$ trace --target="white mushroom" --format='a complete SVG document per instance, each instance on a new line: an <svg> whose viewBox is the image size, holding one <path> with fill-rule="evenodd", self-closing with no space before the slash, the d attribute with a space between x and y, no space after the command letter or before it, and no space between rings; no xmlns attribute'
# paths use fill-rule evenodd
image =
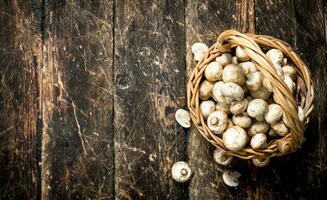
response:
<svg viewBox="0 0 327 200"><path fill-rule="evenodd" d="M205 120L212 112L214 112L216 108L216 105L214 101L212 100L204 100L206 101L202 101L200 104L200 109L202 114Z"/></svg>
<svg viewBox="0 0 327 200"><path fill-rule="evenodd" d="M215 162L220 165L226 166L230 164L232 162L233 158L234 157L226 155L226 151L220 148L216 148L214 151L213 156Z"/></svg>
<svg viewBox="0 0 327 200"><path fill-rule="evenodd" d="M235 124L235 125L240 127L244 129L249 128L251 125L252 121L250 117L248 117L247 113L241 113L243 114L234 115L232 118L233 124Z"/></svg>
<svg viewBox="0 0 327 200"><path fill-rule="evenodd" d="M264 134L268 132L270 128L270 125L267 123L263 121L261 122L257 121L255 122L254 122L251 126L248 131L249 136L251 137L255 135L256 134L260 133L264 133Z"/></svg>
<svg viewBox="0 0 327 200"><path fill-rule="evenodd" d="M220 134L224 132L227 127L227 123L228 117L226 113L222 111L216 111L212 113L211 113L208 118L207 121L208 128L215 134Z"/></svg>
<svg viewBox="0 0 327 200"><path fill-rule="evenodd" d="M219 103L219 101L216 105L216 110L219 110L225 112L227 114L231 113L230 112L230 104L224 103Z"/></svg>
<svg viewBox="0 0 327 200"><path fill-rule="evenodd" d="M282 64L285 65L287 64L287 58L283 58L283 60Z"/></svg>
<svg viewBox="0 0 327 200"><path fill-rule="evenodd" d="M192 45L192 52L194 55L194 60L196 61L200 61L204 56L209 49L207 45L203 43L197 42Z"/></svg>
<svg viewBox="0 0 327 200"><path fill-rule="evenodd" d="M199 96L201 100L206 100L212 96L213 92L213 83L206 80L205 80L200 84L199 91Z"/></svg>
<svg viewBox="0 0 327 200"><path fill-rule="evenodd" d="M204 74L207 80L213 82L220 80L222 76L223 68L222 64L219 63L215 61L210 63L209 63L206 68Z"/></svg>
<svg viewBox="0 0 327 200"><path fill-rule="evenodd" d="M284 82L290 90L293 94L295 90L295 84L292 79L288 76L284 76Z"/></svg>
<svg viewBox="0 0 327 200"><path fill-rule="evenodd" d="M176 182L178 182L182 183L187 181L191 178L192 172L190 168L186 162L182 161L179 161L173 164L171 171L172 177Z"/></svg>
<svg viewBox="0 0 327 200"><path fill-rule="evenodd" d="M252 159L252 161L254 165L254 166L259 167L263 167L268 165L270 161L270 160L269 158L261 159L257 158L253 158L255 159Z"/></svg>
<svg viewBox="0 0 327 200"><path fill-rule="evenodd" d="M290 65L284 65L282 68L283 72L285 76L289 76L292 80L295 80L297 76L297 72L296 68Z"/></svg>
<svg viewBox="0 0 327 200"><path fill-rule="evenodd" d="M265 115L265 119L269 124L273 124L280 120L283 114L283 110L281 106L277 104L270 104L268 107L268 111Z"/></svg>
<svg viewBox="0 0 327 200"><path fill-rule="evenodd" d="M270 59L273 64L275 68L275 69L279 75L282 75L283 73L282 67L281 67L283 63L283 57L284 59L283 52L281 50L277 49L272 49L270 50L269 50L266 54L269 59Z"/></svg>
<svg viewBox="0 0 327 200"><path fill-rule="evenodd" d="M271 127L268 133L269 136L272 137L277 137L278 135Z"/></svg>
<svg viewBox="0 0 327 200"><path fill-rule="evenodd" d="M242 113L246 110L249 102L248 99L244 98L243 100L239 101L235 101L231 102L230 107L230 112L235 115Z"/></svg>
<svg viewBox="0 0 327 200"><path fill-rule="evenodd" d="M232 58L231 54L227 53L223 53L223 54L217 57L216 60L216 61L224 66L225 66L231 63L232 62Z"/></svg>
<svg viewBox="0 0 327 200"><path fill-rule="evenodd" d="M249 89L250 90L255 91L253 90L258 90L262 85L262 77L261 72L257 71L256 72L250 73L247 75L246 85Z"/></svg>
<svg viewBox="0 0 327 200"><path fill-rule="evenodd" d="M251 139L250 142L251 148L256 150L262 148L264 148L266 146L267 142L267 136L265 134L261 133L259 133L255 134Z"/></svg>
<svg viewBox="0 0 327 200"><path fill-rule="evenodd" d="M222 94L221 90L225 83L222 81L218 81L220 82L216 82L213 86L212 92L213 96L213 98L216 102L224 104L226 104L226 102L224 96Z"/></svg>
<svg viewBox="0 0 327 200"><path fill-rule="evenodd" d="M234 64L238 64L238 60L236 56L233 56L232 59L231 63Z"/></svg>
<svg viewBox="0 0 327 200"><path fill-rule="evenodd" d="M301 122L303 122L305 118L305 115L303 110L299 105L298 107L298 116Z"/></svg>
<svg viewBox="0 0 327 200"><path fill-rule="evenodd" d="M221 91L221 93L225 99L226 103L230 103L235 100L237 101L241 101L244 97L244 92L242 88L238 85L234 83L226 83L222 86Z"/></svg>
<svg viewBox="0 0 327 200"><path fill-rule="evenodd" d="M289 131L288 127L282 122L284 121L280 121L276 123L272 125L271 124L271 128L280 136L282 136L282 137L287 135Z"/></svg>
<svg viewBox="0 0 327 200"><path fill-rule="evenodd" d="M238 58L239 61L245 61L250 60L250 58L243 50L240 46L237 46L236 49L235 53L237 58Z"/></svg>
<svg viewBox="0 0 327 200"><path fill-rule="evenodd" d="M241 175L239 172L235 171L233 171L227 170L223 172L223 182L228 186L233 187L237 187L239 184L239 180L238 180Z"/></svg>
<svg viewBox="0 0 327 200"><path fill-rule="evenodd" d="M267 111L268 109L268 105L265 100L259 99L254 99L250 101L247 108L247 112L250 117L254 118L258 121L263 121L264 119L264 115Z"/></svg>
<svg viewBox="0 0 327 200"><path fill-rule="evenodd" d="M267 92L273 92L273 88L271 82L270 83L269 79L265 78L263 78L262 86L263 84L263 87L266 89L267 93L268 96L268 93L270 97L270 93Z"/></svg>
<svg viewBox="0 0 327 200"><path fill-rule="evenodd" d="M191 120L189 112L183 109L178 109L175 114L175 118L178 123L183 127L185 128L189 128L191 124Z"/></svg>
<svg viewBox="0 0 327 200"><path fill-rule="evenodd" d="M223 140L224 146L228 149L232 151L237 151L242 149L246 144L248 140L245 130L237 126L234 126L229 128L224 132L223 136Z"/></svg>
<svg viewBox="0 0 327 200"><path fill-rule="evenodd" d="M243 85L245 82L246 78L244 73L241 67L235 64L230 64L226 66L225 66L224 70L223 68L222 78L225 83L231 82L235 83L239 85Z"/></svg>
<svg viewBox="0 0 327 200"><path fill-rule="evenodd" d="M254 63L250 61L246 61L248 62L242 62L238 64L242 69L244 73L244 74L249 75L247 74L253 73L257 71L257 69Z"/></svg>
<svg viewBox="0 0 327 200"><path fill-rule="evenodd" d="M264 87L260 87L260 88L254 91L250 91L250 93L253 98L266 100L270 98L268 97L270 97L272 93L267 89Z"/></svg>

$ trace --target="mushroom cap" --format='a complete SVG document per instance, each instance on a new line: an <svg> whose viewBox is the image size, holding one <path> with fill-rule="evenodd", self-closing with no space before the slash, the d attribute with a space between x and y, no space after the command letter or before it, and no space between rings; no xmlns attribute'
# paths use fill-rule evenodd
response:
<svg viewBox="0 0 327 200"><path fill-rule="evenodd" d="M250 117L248 117L247 113L241 113L243 114L233 115L232 119L233 123L234 124L244 129L245 129L249 128L251 125L252 121Z"/></svg>
<svg viewBox="0 0 327 200"><path fill-rule="evenodd" d="M268 91L266 92L268 96L268 92L273 92L273 88L270 81L268 80L270 79L264 78L263 77L262 86Z"/></svg>
<svg viewBox="0 0 327 200"><path fill-rule="evenodd" d="M251 136L251 137L255 135L256 134L260 133L264 133L264 134L268 132L270 128L270 125L267 123L263 121L257 121L255 122L251 125L251 126L248 131L249 136Z"/></svg>
<svg viewBox="0 0 327 200"><path fill-rule="evenodd" d="M259 89L252 91L250 91L250 93L253 98L266 100L270 98L268 97L270 97L272 93L269 91L270 90L264 87L260 87Z"/></svg>
<svg viewBox="0 0 327 200"><path fill-rule="evenodd" d="M237 46L235 51L236 57L237 57L239 61L245 61L250 60L250 58L243 50L240 46Z"/></svg>
<svg viewBox="0 0 327 200"><path fill-rule="evenodd" d="M299 105L298 107L298 116L300 121L303 122L305 118L305 115L303 110Z"/></svg>
<svg viewBox="0 0 327 200"><path fill-rule="evenodd" d="M248 75L248 74L256 72L258 70L253 62L249 61L245 62L242 62L238 64L242 69L244 74Z"/></svg>
<svg viewBox="0 0 327 200"><path fill-rule="evenodd" d="M263 159L263 160L258 158L254 158L253 160L252 158L252 163L257 167L263 167L268 165L270 161L270 159L268 158Z"/></svg>
<svg viewBox="0 0 327 200"><path fill-rule="evenodd" d="M223 86L225 83L223 81L220 81L216 82L213 86L212 92L213 94L213 98L216 102L226 104L226 102L224 96L222 94L221 90Z"/></svg>
<svg viewBox="0 0 327 200"><path fill-rule="evenodd" d="M238 64L238 60L236 56L233 56L231 62L233 64Z"/></svg>
<svg viewBox="0 0 327 200"><path fill-rule="evenodd" d="M236 151L240 150L246 145L247 141L248 140L247 135L244 129L237 126L232 126L225 131L223 135L223 140L224 146L228 149L232 151Z"/></svg>
<svg viewBox="0 0 327 200"><path fill-rule="evenodd" d="M243 113L247 108L249 102L248 99L245 98L240 101L235 101L231 102L230 107L230 112L235 115Z"/></svg>
<svg viewBox="0 0 327 200"><path fill-rule="evenodd" d="M230 64L226 66L225 66L223 70L222 77L222 78L225 83L229 83L230 82L235 83L239 85L243 85L245 82L246 78L244 73L241 67L235 64Z"/></svg>
<svg viewBox="0 0 327 200"><path fill-rule="evenodd" d="M221 94L225 97L225 101L227 101L227 103L231 103L233 100L240 101L244 98L244 92L242 88L238 85L234 83L230 82L231 83L226 83L222 86L221 90Z"/></svg>
<svg viewBox="0 0 327 200"><path fill-rule="evenodd" d="M258 133L256 134L251 138L250 143L252 149L259 149L265 147L267 143L267 136L265 134L261 133Z"/></svg>
<svg viewBox="0 0 327 200"><path fill-rule="evenodd" d="M225 112L227 114L231 113L230 112L230 104L224 103L219 103L219 101L216 105L216 110L219 110Z"/></svg>
<svg viewBox="0 0 327 200"><path fill-rule="evenodd" d="M199 96L201 100L206 100L212 96L213 92L213 83L206 80L205 80L200 84L199 91Z"/></svg>
<svg viewBox="0 0 327 200"><path fill-rule="evenodd" d="M295 84L292 79L288 76L284 76L284 82L292 93L294 93L295 89Z"/></svg>
<svg viewBox="0 0 327 200"><path fill-rule="evenodd" d="M220 165L226 166L230 164L232 162L233 158L234 157L226 155L226 151L220 148L216 148L214 151L213 156L215 162Z"/></svg>
<svg viewBox="0 0 327 200"><path fill-rule="evenodd" d="M215 111L216 107L216 105L214 101L212 100L204 100L206 101L202 101L200 104L200 109L202 114L205 119L213 112Z"/></svg>
<svg viewBox="0 0 327 200"><path fill-rule="evenodd" d="M233 171L227 170L223 172L223 182L228 186L233 187L237 187L239 184L239 180L238 180L241 175L239 172L235 171Z"/></svg>
<svg viewBox="0 0 327 200"><path fill-rule="evenodd" d="M210 81L214 82L220 80L222 76L223 68L222 64L216 61L209 63L206 68L204 74L207 80Z"/></svg>
<svg viewBox="0 0 327 200"><path fill-rule="evenodd" d="M268 107L268 111L265 115L265 119L269 124L273 124L280 120L283 115L283 110L281 106L277 104L273 103L275 104L270 104Z"/></svg>
<svg viewBox="0 0 327 200"><path fill-rule="evenodd" d="M217 57L216 60L218 62L224 66L225 66L231 63L232 62L232 58L231 54L227 53L223 53L223 54Z"/></svg>
<svg viewBox="0 0 327 200"><path fill-rule="evenodd" d="M180 182L181 183L185 182L189 180L192 174L192 172L190 168L186 162L182 161L179 161L173 164L171 171L172 177L176 182Z"/></svg>
<svg viewBox="0 0 327 200"><path fill-rule="evenodd" d="M253 90L258 90L262 85L262 76L261 72L257 71L256 72L250 73L247 75L246 85L249 89L250 90L255 91Z"/></svg>
<svg viewBox="0 0 327 200"><path fill-rule="evenodd" d="M283 121L278 121L280 122L276 122L276 123L271 125L271 127L279 136L283 136L282 137L287 135L289 131L288 127L285 125Z"/></svg>
<svg viewBox="0 0 327 200"><path fill-rule="evenodd" d="M223 132L227 127L227 123L228 117L226 113L222 111L216 111L212 113L208 116L207 122L208 128L215 134L219 134L223 133Z"/></svg>
<svg viewBox="0 0 327 200"><path fill-rule="evenodd" d="M271 60L274 65L276 64L277 65L281 66L283 64L283 60L284 56L282 51L278 49L270 49L266 54L267 57Z"/></svg>
<svg viewBox="0 0 327 200"><path fill-rule="evenodd" d="M274 137L278 136L278 135L271 127L268 132L268 134L270 137Z"/></svg>
<svg viewBox="0 0 327 200"><path fill-rule="evenodd" d="M203 43L198 42L193 44L191 49L193 54L194 54L194 60L199 61L203 58L205 54L209 49L207 45Z"/></svg>
<svg viewBox="0 0 327 200"><path fill-rule="evenodd" d="M283 73L285 76L289 76L292 80L295 80L297 76L297 72L296 68L290 65L285 65L282 67Z"/></svg>
<svg viewBox="0 0 327 200"><path fill-rule="evenodd" d="M191 124L191 120L189 112L183 109L178 109L175 114L175 118L178 123L183 127L185 128L189 128Z"/></svg>
<svg viewBox="0 0 327 200"><path fill-rule="evenodd" d="M267 112L268 108L268 104L262 99L254 99L250 101L247 108L247 112L250 117L254 118L259 121L263 121L264 119L264 114Z"/></svg>

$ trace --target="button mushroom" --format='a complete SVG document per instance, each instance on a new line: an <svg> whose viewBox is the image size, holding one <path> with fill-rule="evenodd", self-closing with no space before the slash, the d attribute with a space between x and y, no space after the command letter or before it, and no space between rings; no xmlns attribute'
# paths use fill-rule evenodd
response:
<svg viewBox="0 0 327 200"><path fill-rule="evenodd" d="M270 59L273 64L275 68L275 69L279 75L282 75L283 73L282 67L281 67L283 63L283 60L284 56L282 51L278 49L270 49L266 54L269 59Z"/></svg>
<svg viewBox="0 0 327 200"><path fill-rule="evenodd" d="M268 97L270 97L272 93L266 88L264 87L260 87L259 89L252 91L250 91L250 93L253 98L266 100L270 98Z"/></svg>
<svg viewBox="0 0 327 200"><path fill-rule="evenodd" d="M234 83L226 83L222 86L221 91L221 93L224 97L226 102L229 103L230 103L235 100L237 101L241 101L244 97L244 92L242 88L238 85Z"/></svg>
<svg viewBox="0 0 327 200"><path fill-rule="evenodd" d="M241 67L235 64L230 64L226 66L225 66L224 70L223 68L222 78L225 83L226 83L230 82L235 83L239 85L243 85L245 82L246 78L244 73Z"/></svg>
<svg viewBox="0 0 327 200"><path fill-rule="evenodd" d="M178 109L175 114L175 118L178 123L183 127L185 128L189 128L191 124L191 120L189 112L183 109Z"/></svg>
<svg viewBox="0 0 327 200"><path fill-rule="evenodd" d="M267 136L264 134L262 133L258 133L256 134L251 138L250 142L251 148L256 150L262 148L266 146L267 142Z"/></svg>
<svg viewBox="0 0 327 200"><path fill-rule="evenodd" d="M190 168L186 162L182 161L177 161L179 162L174 163L171 170L172 178L177 182L183 183L187 181L191 178L192 173Z"/></svg>
<svg viewBox="0 0 327 200"><path fill-rule="evenodd" d="M232 151L237 151L242 149L246 144L248 139L245 130L237 126L232 126L225 131L223 135L223 142L225 147Z"/></svg>
<svg viewBox="0 0 327 200"><path fill-rule="evenodd" d="M214 151L213 156L214 160L217 164L225 166L229 165L232 161L233 157L231 156L226 155L226 151L220 148L216 148Z"/></svg>
<svg viewBox="0 0 327 200"><path fill-rule="evenodd" d="M227 170L223 172L223 182L228 186L233 187L237 187L239 184L239 180L238 180L241 175L239 172L235 171L233 171Z"/></svg>
<svg viewBox="0 0 327 200"><path fill-rule="evenodd" d="M283 73L285 76L289 76L292 80L295 80L297 76L297 72L296 68L290 65L285 65L282 67Z"/></svg>
<svg viewBox="0 0 327 200"><path fill-rule="evenodd" d="M194 53L194 60L196 61L200 61L204 56L209 49L207 45L203 43L197 42L192 45L192 50L191 48L193 55Z"/></svg>
<svg viewBox="0 0 327 200"><path fill-rule="evenodd" d="M270 104L268 107L268 111L265 115L265 119L269 124L273 124L280 120L283 114L283 110L281 106L277 104Z"/></svg>
<svg viewBox="0 0 327 200"><path fill-rule="evenodd" d="M213 83L206 80L205 80L200 84L199 91L199 96L201 100L206 100L212 96L213 94Z"/></svg>
<svg viewBox="0 0 327 200"><path fill-rule="evenodd" d="M263 167L268 165L270 161L270 159L268 158L263 159L255 158L251 160L253 161L251 162L255 165L253 166L259 167Z"/></svg>
<svg viewBox="0 0 327 200"><path fill-rule="evenodd" d="M251 90L254 91L254 90L258 90L262 85L262 77L261 72L255 71L257 72L249 73L247 76L246 85L250 91Z"/></svg>
<svg viewBox="0 0 327 200"><path fill-rule="evenodd" d="M207 80L213 82L220 80L222 76L223 68L222 64L219 63L215 61L210 63L209 63L205 70L204 74Z"/></svg>
<svg viewBox="0 0 327 200"><path fill-rule="evenodd" d="M246 110L249 102L248 99L244 98L243 100L239 101L235 101L231 102L230 107L230 112L235 115L242 113Z"/></svg>
<svg viewBox="0 0 327 200"><path fill-rule="evenodd" d="M231 63L234 64L238 64L238 60L236 56L233 56L232 59Z"/></svg>
<svg viewBox="0 0 327 200"><path fill-rule="evenodd" d="M218 81L220 82L216 82L213 86L212 92L213 94L213 98L216 102L224 104L228 103L225 100L224 96L222 94L221 90L224 84L224 82L222 81Z"/></svg>
<svg viewBox="0 0 327 200"><path fill-rule="evenodd" d="M264 134L268 132L270 128L270 125L267 123L263 121L261 122L258 121L254 122L251 126L248 131L249 136L251 136L251 137L255 135L256 134L260 133L264 133Z"/></svg>
<svg viewBox="0 0 327 200"><path fill-rule="evenodd" d="M295 89L295 84L292 79L288 76L284 76L284 82L292 93L294 93Z"/></svg>
<svg viewBox="0 0 327 200"><path fill-rule="evenodd" d="M216 60L216 61L224 66L225 66L231 63L232 62L232 58L231 54L227 53L223 53L223 54L217 57Z"/></svg>
<svg viewBox="0 0 327 200"><path fill-rule="evenodd" d="M214 113L216 106L214 101L210 100L204 100L206 101L202 101L200 104L200 109L202 114L205 120L213 111Z"/></svg>
<svg viewBox="0 0 327 200"><path fill-rule="evenodd" d="M257 69L254 63L250 61L246 61L248 62L242 62L238 64L243 70L243 72L246 76L247 75L251 73L253 73L257 71Z"/></svg>
<svg viewBox="0 0 327 200"><path fill-rule="evenodd" d="M223 132L227 127L227 123L228 117L226 113L222 111L216 111L212 113L211 113L208 118L207 121L208 128L215 134L219 134L223 133Z"/></svg>
<svg viewBox="0 0 327 200"><path fill-rule="evenodd" d="M273 92L273 88L270 81L268 80L270 79L264 78L263 77L263 82L262 83L263 87L268 91L266 92L268 96L269 95L270 97L270 92Z"/></svg>
<svg viewBox="0 0 327 200"><path fill-rule="evenodd" d="M236 57L237 57L239 61L246 61L250 60L250 58L243 50L240 46L237 46L235 51Z"/></svg>
<svg viewBox="0 0 327 200"><path fill-rule="evenodd" d="M227 114L231 113L230 112L230 104L224 103L219 103L219 101L216 105L216 110L219 110L225 112Z"/></svg>
<svg viewBox="0 0 327 200"><path fill-rule="evenodd" d="M289 131L288 127L282 122L284 121L280 121L278 122L274 123L276 124L271 125L271 127L279 136L283 136L282 137L287 135Z"/></svg>
<svg viewBox="0 0 327 200"><path fill-rule="evenodd" d="M263 121L264 119L264 115L267 111L268 109L268 105L265 100L259 99L254 99L250 101L248 105L247 112L250 117L254 118L258 121Z"/></svg>
<svg viewBox="0 0 327 200"><path fill-rule="evenodd" d="M301 122L303 122L305 118L305 115L303 110L299 105L298 107L298 116Z"/></svg>
<svg viewBox="0 0 327 200"><path fill-rule="evenodd" d="M268 132L268 135L271 137L277 137L278 135L271 127Z"/></svg>
<svg viewBox="0 0 327 200"><path fill-rule="evenodd" d="M243 114L234 115L232 118L233 124L242 128L245 129L249 128L251 125L252 121L250 117L248 117L247 113L241 113Z"/></svg>

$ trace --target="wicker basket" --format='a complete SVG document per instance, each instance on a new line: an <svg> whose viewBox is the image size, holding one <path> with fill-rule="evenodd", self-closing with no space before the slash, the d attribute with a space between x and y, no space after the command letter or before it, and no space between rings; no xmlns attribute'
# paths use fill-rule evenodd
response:
<svg viewBox="0 0 327 200"><path fill-rule="evenodd" d="M309 116L313 108L313 86L309 69L305 64L286 42L269 36L250 34L243 34L233 30L228 30L220 34L215 44L211 47L202 60L198 62L191 75L187 85L187 94L188 106L192 120L200 133L213 145L224 149L228 155L235 156L244 159L258 158L263 159L286 154L297 150L305 140L304 135L304 131L309 121ZM209 129L200 111L199 86L202 80L206 66L217 57L223 53L230 51L237 46L240 46L243 50L252 60L256 65L258 69L265 77L269 79L272 85L276 103L282 106L284 110L283 122L290 128L290 132L284 137L270 141L264 149L257 150L247 147L239 151L231 151L226 148L223 143L222 138L212 133ZM283 81L276 72L273 65L263 51L263 49L267 50L272 48L280 49L284 54L293 64L296 68L298 72L296 95L294 97ZM305 116L304 122L300 121L298 114L298 105L303 109Z"/></svg>

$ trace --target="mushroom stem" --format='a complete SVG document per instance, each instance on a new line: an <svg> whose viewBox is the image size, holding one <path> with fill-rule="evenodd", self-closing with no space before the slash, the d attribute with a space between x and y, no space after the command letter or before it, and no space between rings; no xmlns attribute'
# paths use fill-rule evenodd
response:
<svg viewBox="0 0 327 200"><path fill-rule="evenodd" d="M220 120L216 117L212 117L210 121L211 124L213 125L217 125L219 121Z"/></svg>

